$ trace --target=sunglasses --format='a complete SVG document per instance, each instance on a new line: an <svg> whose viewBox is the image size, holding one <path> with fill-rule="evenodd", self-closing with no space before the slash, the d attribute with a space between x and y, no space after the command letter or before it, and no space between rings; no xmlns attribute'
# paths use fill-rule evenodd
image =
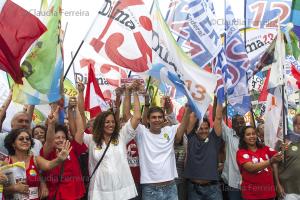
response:
<svg viewBox="0 0 300 200"><path fill-rule="evenodd" d="M31 138L29 137L19 137L18 140L21 141L31 141Z"/></svg>

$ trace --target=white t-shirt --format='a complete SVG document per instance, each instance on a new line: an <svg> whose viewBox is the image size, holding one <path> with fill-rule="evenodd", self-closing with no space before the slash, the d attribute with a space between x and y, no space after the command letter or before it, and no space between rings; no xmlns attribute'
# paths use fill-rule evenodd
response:
<svg viewBox="0 0 300 200"><path fill-rule="evenodd" d="M130 120L122 127L120 131L119 142L117 145L111 143L103 159L95 173L90 181L89 194L88 200L127 200L137 196L137 192L134 181L131 174L127 159L127 151L126 144L135 137L135 132L131 125ZM88 146L89 154L89 175L94 171L96 165L102 156L107 145L103 143L101 149L97 147L97 146L93 139L93 135L84 133L84 143Z"/></svg>
<svg viewBox="0 0 300 200"><path fill-rule="evenodd" d="M168 181L172 180L178 177L176 166L175 154L174 147L174 142L177 129L179 125L167 126L161 129L161 134L154 134L149 131L145 126L140 124L136 130L136 141L138 146L140 163L141 179L141 184L152 183L156 183Z"/></svg>

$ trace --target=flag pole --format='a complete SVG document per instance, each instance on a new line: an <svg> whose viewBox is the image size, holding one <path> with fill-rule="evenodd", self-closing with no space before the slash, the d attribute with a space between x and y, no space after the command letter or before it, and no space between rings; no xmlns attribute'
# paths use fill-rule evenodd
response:
<svg viewBox="0 0 300 200"><path fill-rule="evenodd" d="M285 144L286 141L286 130L287 132L286 127L286 110L285 95L285 83L283 83L282 86L282 101L283 105L282 108L282 112L283 128L283 140ZM284 167L286 167L286 160L287 154L286 156L286 151L284 151Z"/></svg>
<svg viewBox="0 0 300 200"><path fill-rule="evenodd" d="M245 23L244 28L244 44L246 47L247 41L247 34L246 30L247 28L246 26L247 22L246 24L247 18L247 0L244 0L244 25ZM251 98L251 96L250 97L250 108L251 116L254 128L256 128L256 123L254 115L252 103ZM246 83L248 86L248 80L249 80L250 80L251 78L250 76L249 79L248 78L248 75L246 71L246 79L247 83ZM251 95L251 93L250 91L249 95Z"/></svg>
<svg viewBox="0 0 300 200"><path fill-rule="evenodd" d="M73 63L72 65L74 77L75 86L77 82L76 78L75 69L75 64ZM73 53L71 50L71 57L73 60Z"/></svg>
<svg viewBox="0 0 300 200"><path fill-rule="evenodd" d="M286 94L285 86L286 84L285 69L285 65L283 64L282 66L283 70L282 77L283 81L282 86L282 111L283 129L283 139L284 143L286 142L287 130L288 129L287 124L287 118L288 112L287 114L288 108L288 98ZM288 26L285 31L285 34L281 35L284 37L285 36L288 43L289 46L291 41L288 34L289 34L289 31ZM287 156L286 151L284 151L284 167L286 167L286 162ZM281 32L279 29L279 34L281 34ZM279 25L278 25L280 29L280 25L278 22ZM283 55L284 57L285 59L285 55ZM279 22L279 19L278 20Z"/></svg>

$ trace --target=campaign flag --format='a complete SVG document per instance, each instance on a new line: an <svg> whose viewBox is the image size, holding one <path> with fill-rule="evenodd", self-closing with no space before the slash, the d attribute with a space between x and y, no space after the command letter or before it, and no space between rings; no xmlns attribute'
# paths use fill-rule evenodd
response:
<svg viewBox="0 0 300 200"><path fill-rule="evenodd" d="M21 68L25 76L23 79L23 85L17 84L13 84L13 101L23 104L32 104L30 105L46 104L57 101L61 98L62 90L63 61L63 55L61 35L61 0L52 0L48 12L52 14L46 17L48 31L42 36L38 40L22 64Z"/></svg>
<svg viewBox="0 0 300 200"><path fill-rule="evenodd" d="M267 72L266 77L264 81L264 84L262 89L260 93L260 95L258 99L259 102L262 102L267 101L268 91L268 87L270 75L271 70L270 68Z"/></svg>
<svg viewBox="0 0 300 200"><path fill-rule="evenodd" d="M290 31L288 34L288 36L290 40L288 40L287 48L288 48L287 54L292 54L298 61L300 57L299 39L299 36L296 35L294 31Z"/></svg>
<svg viewBox="0 0 300 200"><path fill-rule="evenodd" d="M283 69L285 58L285 47L283 38L280 29L276 40L275 54L276 62L272 63L271 69L268 86L268 92L265 115L264 117L265 119L265 144L271 147L275 147L275 143L280 137L282 140L282 130L280 127L280 123L282 111L283 107L282 96L283 75L284 72Z"/></svg>
<svg viewBox="0 0 300 200"><path fill-rule="evenodd" d="M61 6L62 0L53 0L48 10L51 15L47 16L46 22L48 30L37 42L28 55L22 64L21 68L27 80L33 88L40 92L44 94L49 92L53 86L53 80L58 79L61 73L55 74L58 67L60 73L62 70L62 56L61 37L60 39L61 31Z"/></svg>
<svg viewBox="0 0 300 200"><path fill-rule="evenodd" d="M215 93L217 98L217 102L220 104L224 103L225 101L225 96L227 92L227 89L226 82L231 82L227 79L229 79L228 69L226 57L224 49L222 47L222 49L218 55L212 63L213 67L213 71L215 75L216 74L218 78L217 85Z"/></svg>
<svg viewBox="0 0 300 200"><path fill-rule="evenodd" d="M265 67L273 63L275 58L274 57L275 45L276 41L274 38L271 43L269 47L262 53L258 55L250 61L250 67L247 73L249 74L248 77L248 79L253 76L260 71Z"/></svg>
<svg viewBox="0 0 300 200"><path fill-rule="evenodd" d="M265 115L264 116L265 122L264 133L264 140L265 144L273 148L274 148L276 143L278 139L282 139L282 132L280 128L280 123L282 116L281 117L282 111L282 94L281 87L278 87L274 88L273 92L268 94L267 98Z"/></svg>
<svg viewBox="0 0 300 200"><path fill-rule="evenodd" d="M88 71L88 79L86 92L85 99L85 110L89 112L90 112L90 118L96 117L98 114L109 109L110 107L105 100L101 90L95 77L95 74L93 69L90 64Z"/></svg>
<svg viewBox="0 0 300 200"><path fill-rule="evenodd" d="M300 64L298 60L297 61L293 55L289 55L287 56L286 57L286 67L287 83L288 89L290 86L290 90L287 91L292 91L289 93L293 93L299 90L300 88Z"/></svg>
<svg viewBox="0 0 300 200"><path fill-rule="evenodd" d="M193 100L195 104L194 111L199 119L202 119L211 101L210 95L214 92L216 86L217 78L215 75L208 72L202 69L187 56L183 51L177 44L170 31L160 12L159 7L156 0L152 14L153 30L153 39L152 48L154 52L153 55L153 64L161 64L165 66L170 73L177 75L179 79L185 83L186 87L190 93Z"/></svg>
<svg viewBox="0 0 300 200"><path fill-rule="evenodd" d="M249 0L245 2L247 2L246 9L246 27L249 28L249 27L256 28L278 28L279 23L280 25L281 26L285 26L290 20L291 13L292 9L291 10L292 4L292 0Z"/></svg>
<svg viewBox="0 0 300 200"><path fill-rule="evenodd" d="M210 61L217 56L220 51L222 47L220 37L217 31L217 23L212 22L216 22L215 11L212 2L209 0L195 0L191 1L187 0L173 2L169 7L169 14L166 20L173 34L178 37L177 42L193 61L201 67L206 69Z"/></svg>
<svg viewBox="0 0 300 200"><path fill-rule="evenodd" d="M295 34L296 34L299 39L300 37L300 26L294 25L293 30Z"/></svg>
<svg viewBox="0 0 300 200"><path fill-rule="evenodd" d="M116 88L121 86L121 80L128 77L129 70L116 65L100 58L96 55L91 54L90 57L81 55L81 53L85 54L85 51L78 54L75 60L74 68L75 82L81 82L85 85L87 84L88 76L88 69L90 65L93 68L95 75L101 90L103 94L105 99L114 99L115 95L114 91Z"/></svg>
<svg viewBox="0 0 300 200"><path fill-rule="evenodd" d="M248 89L247 72L250 68L250 64L245 47L244 42L241 37L238 28L234 25L236 20L232 11L231 7L227 1L225 9L225 17L226 21L225 26L225 32L226 36L225 45L225 51L229 76L230 77L227 82L227 88L228 102L238 111L240 115L243 115L250 111L250 97Z"/></svg>
<svg viewBox="0 0 300 200"><path fill-rule="evenodd" d="M278 86L283 85L283 76L284 70L283 72L283 67L285 63L285 46L282 33L278 30L279 31L277 35L276 44L274 55L275 59L276 57L276 62L272 63L271 70L268 87L269 90Z"/></svg>
<svg viewBox="0 0 300 200"><path fill-rule="evenodd" d="M23 74L20 68L20 62L23 56L34 41L40 37L46 30L45 26L33 15L21 7L14 3L10 0L2 0L0 3L0 68L10 74L14 81L21 84L22 80Z"/></svg>
<svg viewBox="0 0 300 200"><path fill-rule="evenodd" d="M103 5L93 23L84 40L84 44L79 52L86 58L102 57L102 59L111 63L117 66L129 69L135 72L145 72L151 67L152 53L151 45L152 35L152 26L148 11L145 6L142 0L129 0L115 1L105 0Z"/></svg>
<svg viewBox="0 0 300 200"><path fill-rule="evenodd" d="M178 99L184 97L184 92L183 94L180 90L176 90L176 88L172 81L170 80L169 79L168 72L168 68L162 64L160 63L156 63L158 64L154 64L150 70L148 71L148 75L155 79L159 82L158 86L160 91L165 95L169 96L174 99Z"/></svg>
<svg viewBox="0 0 300 200"><path fill-rule="evenodd" d="M300 26L300 19L299 21L300 17L300 0L293 0L292 11L291 18L291 22L296 26Z"/></svg>

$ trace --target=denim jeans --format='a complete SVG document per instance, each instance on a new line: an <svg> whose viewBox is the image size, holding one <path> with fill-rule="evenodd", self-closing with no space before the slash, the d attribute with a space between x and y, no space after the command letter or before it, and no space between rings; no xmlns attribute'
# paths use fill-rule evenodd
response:
<svg viewBox="0 0 300 200"><path fill-rule="evenodd" d="M193 183L189 181L188 184L188 200L222 200L222 193L218 184L206 186L201 186Z"/></svg>
<svg viewBox="0 0 300 200"><path fill-rule="evenodd" d="M145 200L178 200L178 198L177 189L176 184L174 180L172 183L165 185L159 186L151 184L143 184L142 187L142 199Z"/></svg>

